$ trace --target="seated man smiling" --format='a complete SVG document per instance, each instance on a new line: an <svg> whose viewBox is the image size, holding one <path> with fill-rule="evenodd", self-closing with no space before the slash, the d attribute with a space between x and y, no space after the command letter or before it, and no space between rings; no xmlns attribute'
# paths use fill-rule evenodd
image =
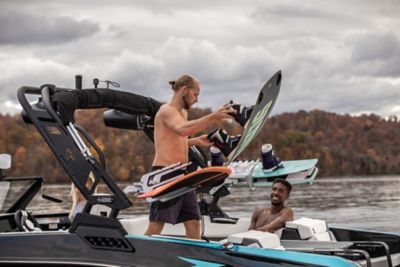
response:
<svg viewBox="0 0 400 267"><path fill-rule="evenodd" d="M269 207L259 208L255 210L252 216L250 225L249 230L254 230L270 232L272 233L284 227L287 221L292 221L294 216L293 210L285 205L286 200L289 198L292 187L290 183L283 179L278 178L274 180L272 188L271 197L271 206Z"/></svg>

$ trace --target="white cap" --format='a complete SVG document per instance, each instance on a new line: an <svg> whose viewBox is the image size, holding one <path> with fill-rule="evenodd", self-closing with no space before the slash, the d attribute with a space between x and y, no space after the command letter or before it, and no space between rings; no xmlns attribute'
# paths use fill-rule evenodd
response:
<svg viewBox="0 0 400 267"><path fill-rule="evenodd" d="M273 149L272 144L264 144L261 149L261 152L264 153L268 152Z"/></svg>

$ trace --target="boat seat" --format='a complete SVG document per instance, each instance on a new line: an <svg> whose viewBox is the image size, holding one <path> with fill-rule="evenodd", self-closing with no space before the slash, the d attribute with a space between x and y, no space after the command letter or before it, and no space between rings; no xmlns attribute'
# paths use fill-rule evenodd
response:
<svg viewBox="0 0 400 267"><path fill-rule="evenodd" d="M362 266L371 266L372 261L380 263L376 266L393 266L390 256L390 250L386 243L373 241L359 241L355 240L349 241L337 241L334 235L329 229L325 221L316 219L306 218L305 217L286 223L282 232L281 241L282 246L284 246L286 250L334 255L357 261ZM370 258L372 254L374 258Z"/></svg>
<svg viewBox="0 0 400 267"><path fill-rule="evenodd" d="M282 231L281 235L281 239L298 240L321 241L336 241L336 239L332 233L330 232L328 227L325 221L317 219L314 219L303 217L302 218L287 222L286 221L285 227Z"/></svg>
<svg viewBox="0 0 400 267"><path fill-rule="evenodd" d="M240 233L233 234L228 236L227 241L234 244L245 246L273 249L284 250L284 247L282 246L278 235L272 233L253 230L248 231Z"/></svg>
<svg viewBox="0 0 400 267"><path fill-rule="evenodd" d="M227 227L227 224L216 223L212 223L209 216L203 216L203 221L205 225L205 230L203 234L207 238L211 240L220 240L232 234L245 231L249 228L250 222L250 218L241 218L234 224L229 224ZM141 216L143 217L122 218L119 220L129 234L144 234L147 228L149 221L148 216ZM175 225L169 224L165 224L162 233L163 235L178 236L185 236L185 229L183 223L179 223Z"/></svg>
<svg viewBox="0 0 400 267"><path fill-rule="evenodd" d="M14 214L14 220L18 229L22 231L29 232L41 232L41 230L40 225L36 219L31 213L21 209L17 210Z"/></svg>
<svg viewBox="0 0 400 267"><path fill-rule="evenodd" d="M316 249L328 249L332 250L345 249L349 248L355 243L351 242L347 242L325 241L315 241L295 240L281 240L281 244L285 247L286 250L295 250L308 251L308 250L312 251Z"/></svg>

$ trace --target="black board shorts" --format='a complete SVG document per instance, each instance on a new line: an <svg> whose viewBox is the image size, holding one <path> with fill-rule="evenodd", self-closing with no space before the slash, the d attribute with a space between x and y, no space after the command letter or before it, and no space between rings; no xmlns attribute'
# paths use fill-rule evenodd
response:
<svg viewBox="0 0 400 267"><path fill-rule="evenodd" d="M158 221L174 224L183 222L194 219L199 220L201 219L201 215L199 207L197 201L196 192L192 191L180 197L164 202L157 201L152 203L150 207L149 218L150 222ZM185 173L185 171L179 170L173 172L167 176L173 177ZM152 171L157 169L164 168L162 166L153 166Z"/></svg>

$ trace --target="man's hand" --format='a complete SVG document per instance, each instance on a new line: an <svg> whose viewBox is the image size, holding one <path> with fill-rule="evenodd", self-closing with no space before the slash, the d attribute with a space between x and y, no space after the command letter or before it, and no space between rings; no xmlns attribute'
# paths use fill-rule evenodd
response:
<svg viewBox="0 0 400 267"><path fill-rule="evenodd" d="M213 145L213 142L210 142L210 141L207 134L204 134L195 138L191 138L189 141L189 146L195 145L198 146L209 147Z"/></svg>
<svg viewBox="0 0 400 267"><path fill-rule="evenodd" d="M232 114L236 114L237 112L234 108L233 110L232 104L227 104L221 107L217 110L216 109L215 113L225 118L232 118L226 115Z"/></svg>
<svg viewBox="0 0 400 267"><path fill-rule="evenodd" d="M237 111L234 109L233 109L231 104L229 104L221 107L212 113L210 114L212 115L217 127L224 128L225 128L226 125L231 125L232 123L232 116L234 113L235 115Z"/></svg>

